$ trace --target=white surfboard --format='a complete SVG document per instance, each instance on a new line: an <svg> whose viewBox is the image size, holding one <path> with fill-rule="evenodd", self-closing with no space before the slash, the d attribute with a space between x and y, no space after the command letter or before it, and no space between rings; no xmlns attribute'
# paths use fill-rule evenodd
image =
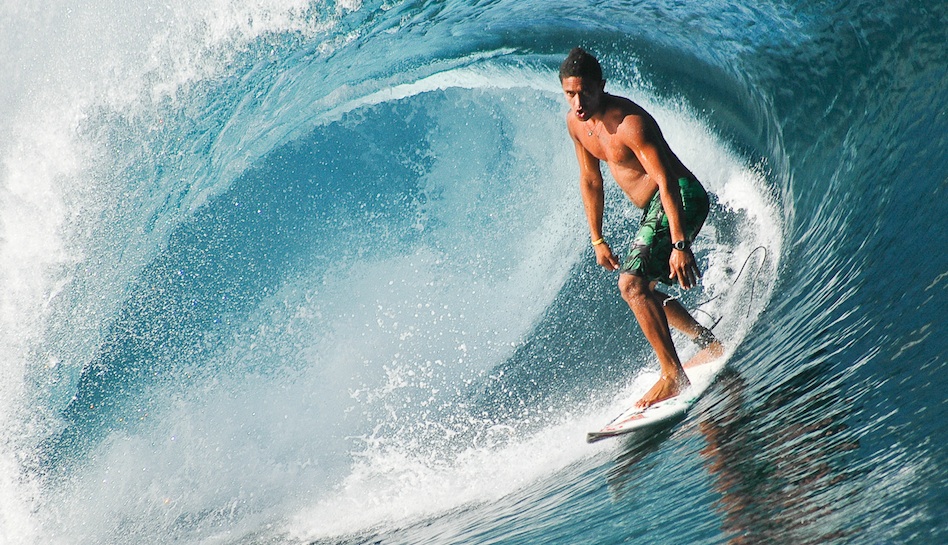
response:
<svg viewBox="0 0 948 545"><path fill-rule="evenodd" d="M587 442L591 443L603 439L622 435L637 431L669 425L684 417L690 409L707 389L725 365L727 358L720 357L709 362L684 369L692 384L680 394L643 409L633 406L625 410L600 430L587 433Z"/></svg>

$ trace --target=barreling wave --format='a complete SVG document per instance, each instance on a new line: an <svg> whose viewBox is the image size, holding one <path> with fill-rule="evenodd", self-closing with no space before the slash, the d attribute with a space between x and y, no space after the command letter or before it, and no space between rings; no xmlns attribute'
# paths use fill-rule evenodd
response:
<svg viewBox="0 0 948 545"><path fill-rule="evenodd" d="M861 143L874 140L832 116L831 101L809 92L827 79L818 72L775 93L774 82L784 82L785 50L809 51L813 19L784 6L639 5L633 21L623 1L603 5L595 22L581 8L563 6L562 17L533 2L265 2L190 7L184 2L130 9L100 32L95 23L113 11L100 3L80 18L52 14L36 6L2 19L27 23L5 38L15 61L38 64L36 73L15 71L0 117L12 129L0 148L0 352L8 377L0 388L0 535L18 542L358 542L378 536L429 542L474 541L526 497L538 521L557 517L548 503L561 492L570 506L593 509L576 490L592 487L610 451L581 437L617 406L653 381L650 351L615 292L615 278L594 266L583 227L573 148L562 127L565 110L554 67L569 46L584 44L602 57L611 89L652 111L675 151L715 196L713 212L694 248L705 273L700 290L677 294L729 347L729 356L768 378L750 386L741 374L727 376L702 424L712 474L728 497L759 498L758 510L743 518L723 509L732 527L771 519L779 498L737 477L756 455L737 443L768 449L778 433L769 425L747 432L744 419L776 414L783 429L796 419L822 433L824 415L845 421L852 410L834 401L829 389L805 389L833 370L832 356L867 342L867 321L844 306L860 299L848 276L868 266L834 247L833 233L874 232L857 218L858 194L829 191L851 181ZM846 482L836 499L861 488L835 470L856 432L835 426L811 452L827 472L805 475L809 483ZM607 211L607 233L620 246L634 231L637 215L612 187ZM629 473L649 450L618 460L608 486L619 497L630 487ZM667 32L668 20L703 21L715 41ZM815 146L840 140L851 157L833 171ZM691 541L719 534L703 521L691 520L671 537ZM808 111L821 107L830 114L824 129L800 129ZM801 511L823 512L813 490L798 487ZM835 35L841 59L859 57L858 44ZM782 527L803 540L827 537L791 522ZM682 496L703 487L704 476L679 478ZM43 42L63 55L27 51L16 41ZM802 451L789 447L761 464L802 458ZM853 372L871 364L880 350L862 350ZM825 276L801 274L799 262L818 263ZM893 455L913 467L925 466L903 450ZM774 477L793 489L794 475L775 470Z"/></svg>

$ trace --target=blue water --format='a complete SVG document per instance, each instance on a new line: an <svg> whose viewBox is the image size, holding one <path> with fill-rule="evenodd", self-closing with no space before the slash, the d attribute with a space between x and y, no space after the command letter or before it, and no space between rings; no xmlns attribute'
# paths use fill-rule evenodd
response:
<svg viewBox="0 0 948 545"><path fill-rule="evenodd" d="M3 80L0 92L0 366L0 544L210 544L943 543L948 541L948 422L945 312L948 307L948 7L942 2L889 3L453 1L228 2L90 3L81 7L53 0L0 7ZM679 296L728 343L728 368L683 423L645 443L616 440L587 445L583 437L648 388L658 372L652 354L615 290L615 276L594 266L576 183L577 171L556 72L559 61L577 44L601 56L610 91L631 97L653 112L675 151L717 197L695 251L706 272L701 288ZM610 185L605 236L627 242L639 216Z"/></svg>

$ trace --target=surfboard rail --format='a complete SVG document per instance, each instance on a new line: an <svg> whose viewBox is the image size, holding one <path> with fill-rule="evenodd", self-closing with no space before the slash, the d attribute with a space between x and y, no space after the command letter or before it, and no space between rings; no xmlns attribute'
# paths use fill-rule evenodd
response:
<svg viewBox="0 0 948 545"><path fill-rule="evenodd" d="M698 401L725 365L727 359L722 357L703 364L684 369L692 384L681 393L644 409L632 406L624 410L598 431L589 431L586 436L587 443L591 443L604 439L623 435L638 431L651 431L664 425L671 425L684 418L693 405Z"/></svg>

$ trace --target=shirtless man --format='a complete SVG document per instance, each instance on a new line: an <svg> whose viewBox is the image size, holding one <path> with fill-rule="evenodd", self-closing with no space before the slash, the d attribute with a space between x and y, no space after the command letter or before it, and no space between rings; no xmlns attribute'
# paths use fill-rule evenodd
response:
<svg viewBox="0 0 948 545"><path fill-rule="evenodd" d="M652 116L631 100L606 93L600 66L596 58L579 48L574 48L560 66L560 82L571 109L567 117L568 131L574 142L580 170L580 189L597 262L607 270L620 270L618 285L621 295L633 312L645 336L655 351L661 367L661 379L636 403L640 407L646 407L678 394L689 384L671 337L669 324L687 335L703 349L685 365L695 365L722 355L723 348L710 331L699 324L680 303L655 289L658 280L670 285L677 281L685 290L695 286L701 274L690 246L710 211L708 197L703 187L671 150ZM618 185L635 205L644 210L641 226L624 260L619 260L602 234L604 195L600 161L605 161Z"/></svg>

